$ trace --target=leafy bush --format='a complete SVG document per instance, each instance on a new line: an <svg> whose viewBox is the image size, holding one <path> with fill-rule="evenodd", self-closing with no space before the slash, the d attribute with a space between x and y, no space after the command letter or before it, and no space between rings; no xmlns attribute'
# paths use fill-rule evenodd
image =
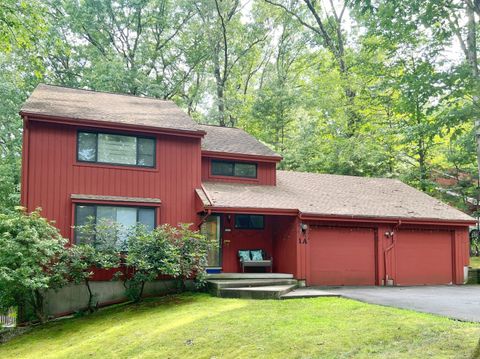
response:
<svg viewBox="0 0 480 359"><path fill-rule="evenodd" d="M64 261L66 257L66 250L65 245L68 241L60 235L59 230L41 216L39 209L31 213L26 213L23 208L18 207L15 212L8 214L0 214L0 309L5 310L12 306L22 306L29 305L33 308L35 316L43 323L46 319L44 310L44 295L47 289L59 289L67 283L67 267Z"/></svg>
<svg viewBox="0 0 480 359"><path fill-rule="evenodd" d="M130 277L128 278L126 287L129 298L135 301L139 301L143 294L145 283L149 281L154 281L161 275L166 275L177 276L179 271L177 258L177 253L171 238L172 228L168 225L163 225L158 227L152 231L147 231L143 226L139 225L130 231L127 242L126 265L131 271Z"/></svg>
<svg viewBox="0 0 480 359"><path fill-rule="evenodd" d="M98 303L94 303L95 295L92 291L90 281L94 273L93 269L108 269L120 267L120 251L123 244L119 240L119 233L123 232L123 228L120 224L103 221L96 223L91 218L86 225L74 227L77 234L77 243L73 245L69 248L67 261L69 270L69 277L70 281L76 284L84 283L87 288L89 295L87 306L87 310L92 312L98 307Z"/></svg>
<svg viewBox="0 0 480 359"><path fill-rule="evenodd" d="M181 288L185 289L186 279L196 278L198 284L202 284L204 278L208 252L211 247L216 245L214 241L209 240L197 231L192 231L189 224L181 224L178 228L165 224L150 232L139 226L133 228L128 237L126 257L126 264L130 274L126 282L127 295L134 301L139 301L142 297L146 282L155 280L164 275L181 279Z"/></svg>
<svg viewBox="0 0 480 359"><path fill-rule="evenodd" d="M191 224L180 224L178 228L173 228L171 238L177 253L178 269L178 274L176 275L181 281L181 285L183 290L185 289L187 280L194 278L196 281L197 286L202 286L205 282L206 269L208 253L210 249L214 249L217 245L215 240L210 239L196 231L190 230Z"/></svg>

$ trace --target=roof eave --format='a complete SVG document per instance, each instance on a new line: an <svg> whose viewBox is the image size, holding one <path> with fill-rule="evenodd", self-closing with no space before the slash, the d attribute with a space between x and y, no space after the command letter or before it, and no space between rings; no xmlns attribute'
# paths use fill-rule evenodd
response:
<svg viewBox="0 0 480 359"><path fill-rule="evenodd" d="M235 207L229 206L207 205L204 204L204 209L214 212L225 213L265 214L266 215L297 215L302 220L309 221L330 222L334 221L343 222L358 222L402 224L423 225L456 226L469 226L476 223L475 219L469 220L453 220L429 218L419 218L393 217L355 216L345 216L318 214L301 212L297 209L264 208L252 207Z"/></svg>
<svg viewBox="0 0 480 359"><path fill-rule="evenodd" d="M272 162L276 163L281 161L284 158L280 156L270 156L250 154L234 153L220 151L202 150L202 157L211 157L227 159L238 160L254 160L264 162Z"/></svg>
<svg viewBox="0 0 480 359"><path fill-rule="evenodd" d="M463 220L417 217L419 218L391 216L372 216L350 215L341 216L300 212L299 215L300 219L304 220L327 221L355 222L364 221L379 223L392 223L411 224L434 225L461 226L467 226L475 224L477 223L472 217L472 220Z"/></svg>
<svg viewBox="0 0 480 359"><path fill-rule="evenodd" d="M68 125L93 127L119 130L136 131L148 133L163 134L173 135L185 137L203 138L206 134L206 132L202 130L186 130L170 128L149 126L133 124L127 124L123 123L97 120L80 118L73 118L62 116L47 115L21 110L19 113L21 117L27 120L31 120L50 123L56 123Z"/></svg>
<svg viewBox="0 0 480 359"><path fill-rule="evenodd" d="M204 206L205 210L210 210L211 212L228 213L256 214L277 215L298 215L300 212L296 209L289 209L267 208L245 207L240 207L218 206L213 205L209 206Z"/></svg>

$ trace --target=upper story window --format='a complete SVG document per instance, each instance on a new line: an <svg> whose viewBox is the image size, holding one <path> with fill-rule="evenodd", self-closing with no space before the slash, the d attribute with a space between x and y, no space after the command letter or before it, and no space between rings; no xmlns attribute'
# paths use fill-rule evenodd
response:
<svg viewBox="0 0 480 359"><path fill-rule="evenodd" d="M237 162L229 161L211 160L211 174L221 176L241 177L248 178L257 178L257 165L254 163Z"/></svg>
<svg viewBox="0 0 480 359"><path fill-rule="evenodd" d="M78 136L77 157L78 161L137 166L148 167L154 167L155 163L155 139L136 136L121 135L115 134L87 132L78 132Z"/></svg>

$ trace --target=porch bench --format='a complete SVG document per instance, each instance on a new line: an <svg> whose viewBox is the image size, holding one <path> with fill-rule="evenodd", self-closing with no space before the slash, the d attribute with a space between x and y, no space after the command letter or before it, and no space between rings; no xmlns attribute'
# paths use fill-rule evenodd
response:
<svg viewBox="0 0 480 359"><path fill-rule="evenodd" d="M260 268L270 268L271 273L273 269L273 258L267 256L266 252L262 250L238 250L238 256L240 261L242 272L243 273L245 272L245 268L251 267ZM253 257L252 252L261 252L261 259L256 258L252 259Z"/></svg>

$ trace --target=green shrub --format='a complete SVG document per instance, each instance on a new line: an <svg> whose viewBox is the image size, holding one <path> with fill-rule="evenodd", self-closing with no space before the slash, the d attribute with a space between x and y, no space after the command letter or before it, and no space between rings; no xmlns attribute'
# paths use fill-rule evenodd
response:
<svg viewBox="0 0 480 359"><path fill-rule="evenodd" d="M168 225L163 225L158 227L152 231L147 231L143 226L139 225L131 229L127 242L127 250L125 260L126 265L129 270L129 276L126 281L126 292L128 297L134 301L139 301L143 295L144 287L146 282L156 280L159 276L164 275L177 276L179 272L177 257L177 251L171 238L172 228Z"/></svg>
<svg viewBox="0 0 480 359"><path fill-rule="evenodd" d="M77 234L77 242L68 249L67 263L69 271L69 280L76 284L85 284L89 294L87 306L87 311L92 312L98 308L98 303L94 303L96 297L91 288L90 281L94 273L94 269L108 269L120 267L121 261L120 251L122 247L119 235L124 229L120 224L103 221L96 223L91 218L86 225L74 227Z"/></svg>
<svg viewBox="0 0 480 359"><path fill-rule="evenodd" d="M39 209L31 213L26 213L23 208L18 207L15 212L8 214L0 214L0 310L5 310L13 306L21 306L30 305L33 309L34 315L43 323L46 319L44 308L44 295L47 289L59 289L67 283L67 273L68 269L65 262L67 240L61 236L57 228L45 219L41 217Z"/></svg>

